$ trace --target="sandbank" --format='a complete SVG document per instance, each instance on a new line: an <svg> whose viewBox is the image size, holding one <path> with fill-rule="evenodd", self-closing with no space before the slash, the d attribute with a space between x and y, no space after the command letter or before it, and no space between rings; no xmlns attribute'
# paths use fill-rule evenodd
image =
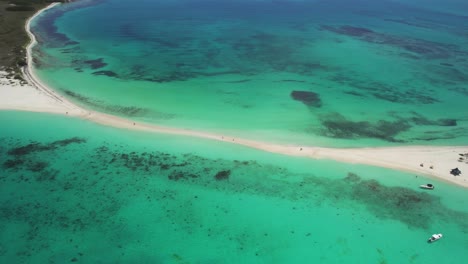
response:
<svg viewBox="0 0 468 264"><path fill-rule="evenodd" d="M412 146L365 148L329 148L308 146L286 145L257 141L241 138L234 138L227 135L220 135L207 132L165 127L131 120L107 114L85 109L71 102L40 81L34 73L32 55L32 47L37 43L35 37L30 30L30 21L44 10L54 7L58 3L54 3L39 11L27 21L25 28L31 40L27 48L27 57L28 65L23 72L28 84L24 85L17 81L12 81L5 78L5 73L0 73L0 109L41 112L67 115L86 119L99 124L118 128L179 135L222 141L240 145L264 151L286 155L318 159L329 159L347 163L371 165L409 172L418 175L425 175L468 188L468 164L466 160L460 161L460 154L468 153L468 146ZM450 170L458 167L463 173L459 176L450 175ZM422 181L421 184L427 183Z"/></svg>

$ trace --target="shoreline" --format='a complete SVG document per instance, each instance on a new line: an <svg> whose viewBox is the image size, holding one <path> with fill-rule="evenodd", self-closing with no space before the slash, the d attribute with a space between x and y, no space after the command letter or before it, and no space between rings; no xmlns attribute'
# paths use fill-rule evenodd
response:
<svg viewBox="0 0 468 264"><path fill-rule="evenodd" d="M53 3L42 9L37 11L34 15L27 20L25 26L25 30L29 36L30 40L26 48L26 53L27 67L24 67L22 70L23 75L28 83L32 84L34 87L42 92L47 96L55 100L65 107L70 111L72 115L79 115L84 113L85 111L76 105L61 96L51 88L41 82L39 78L34 74L33 65L33 61L32 50L34 46L38 43L35 35L31 32L30 27L31 21L45 11L50 9L56 6L62 4L57 2Z"/></svg>
<svg viewBox="0 0 468 264"><path fill-rule="evenodd" d="M61 3L53 3L37 12L25 23L25 29L31 40L26 49L28 66L23 69L24 78L32 85L27 86L1 85L0 94L5 93L0 98L0 110L15 110L39 112L67 115L91 121L98 124L124 129L155 133L160 133L194 137L231 143L245 146L251 148L278 154L316 159L325 159L354 164L363 164L403 171L427 176L468 188L468 165L467 161L459 162L460 154L468 153L468 146L416 146L349 148L333 148L291 145L283 145L215 134L207 132L173 128L138 122L116 116L85 109L71 102L43 83L34 73L33 65L32 48L38 43L30 28L31 21L43 12ZM462 171L461 176L450 176L450 170L457 167ZM19 87L23 88L18 95Z"/></svg>

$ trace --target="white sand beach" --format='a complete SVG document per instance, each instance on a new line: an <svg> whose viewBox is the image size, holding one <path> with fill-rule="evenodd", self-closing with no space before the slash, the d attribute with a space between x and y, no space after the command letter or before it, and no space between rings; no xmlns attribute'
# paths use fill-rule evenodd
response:
<svg viewBox="0 0 468 264"><path fill-rule="evenodd" d="M371 165L409 172L418 175L425 175L468 188L468 164L467 160L459 161L461 154L468 153L468 146L412 146L368 148L353 148L345 149L290 145L284 145L238 138L233 138L228 135L219 135L206 132L171 128L142 123L106 114L84 109L74 104L42 83L33 72L31 48L36 44L36 39L30 31L30 20L44 10L38 12L26 23L26 29L31 38L31 42L27 48L27 55L28 67L24 70L24 75L29 84L23 85L18 82L7 79L5 72L0 72L0 110L15 110L41 112L67 115L86 119L100 124L119 128L137 130L149 132L173 134L223 141L265 151L287 155L308 157L314 159L329 159L347 163ZM459 168L462 172L461 176L454 176L449 173L452 168ZM51 8L56 4L52 4L46 8Z"/></svg>

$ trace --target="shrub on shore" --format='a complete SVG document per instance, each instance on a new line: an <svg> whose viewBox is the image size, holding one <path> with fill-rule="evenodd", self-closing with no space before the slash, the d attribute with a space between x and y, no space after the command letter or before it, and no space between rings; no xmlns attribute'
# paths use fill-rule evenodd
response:
<svg viewBox="0 0 468 264"><path fill-rule="evenodd" d="M17 63L16 63L19 67L23 67L27 65L26 59L21 59L17 60Z"/></svg>
<svg viewBox="0 0 468 264"><path fill-rule="evenodd" d="M18 6L9 6L5 8L8 11L34 11L35 9L34 7L30 6L24 6L20 5Z"/></svg>
<svg viewBox="0 0 468 264"><path fill-rule="evenodd" d="M45 4L55 2L70 2L66 0L55 0L57 1L51 0L11 0L10 2L9 0L9 4L10 5L5 8L6 11L34 11L37 9L32 5L35 4Z"/></svg>
<svg viewBox="0 0 468 264"><path fill-rule="evenodd" d="M2 67L12 74L11 78L13 78L15 73L21 72L21 67L26 66L25 55L25 49L26 45L29 41L29 37L24 30L24 25L28 18L32 16L34 12L43 8L52 2L72 2L69 0L0 0L0 68Z"/></svg>

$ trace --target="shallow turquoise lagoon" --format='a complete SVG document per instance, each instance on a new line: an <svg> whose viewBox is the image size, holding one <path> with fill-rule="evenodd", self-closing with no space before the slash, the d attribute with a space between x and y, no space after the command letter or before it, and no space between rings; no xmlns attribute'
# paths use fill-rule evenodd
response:
<svg viewBox="0 0 468 264"><path fill-rule="evenodd" d="M34 52L36 71L42 80L75 102L89 108L142 121L176 127L211 131L257 139L327 146L369 146L402 144L459 145L468 142L468 113L466 109L468 73L467 3L458 0L408 1L332 0L316 1L184 0L162 1L132 0L78 1L60 6L46 12L33 22L33 30L41 42Z"/></svg>
<svg viewBox="0 0 468 264"><path fill-rule="evenodd" d="M316 263L441 263L459 263L468 256L468 211L467 190L430 179L438 188L430 192L419 190L417 186L430 180L423 177L379 168L297 158L266 153L223 142L213 142L194 138L134 132L104 127L82 120L43 114L1 111L0 160L0 263ZM441 232L444 238L431 245L425 241L429 236Z"/></svg>

